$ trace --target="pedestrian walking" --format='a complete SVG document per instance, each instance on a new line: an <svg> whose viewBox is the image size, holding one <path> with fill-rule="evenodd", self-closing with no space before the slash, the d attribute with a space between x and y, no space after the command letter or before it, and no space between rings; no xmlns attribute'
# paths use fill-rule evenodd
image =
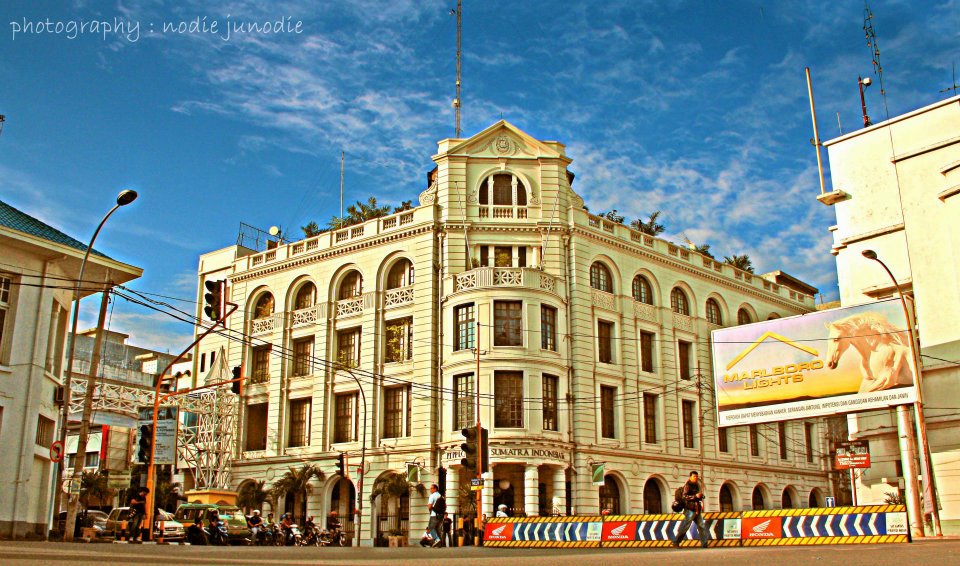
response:
<svg viewBox="0 0 960 566"><path fill-rule="evenodd" d="M442 521L442 534L443 546L449 547L453 547L452 523L453 523L452 519L448 513L444 513Z"/></svg>
<svg viewBox="0 0 960 566"><path fill-rule="evenodd" d="M439 492L438 484L432 484L430 490L431 493L428 500L429 521L428 526L428 531L433 540L432 547L436 547L440 546L442 542L438 527L441 527L441 522L446 510L446 504L444 498Z"/></svg>
<svg viewBox="0 0 960 566"><path fill-rule="evenodd" d="M677 492L677 502L682 505L684 518L672 543L674 547L679 547L692 522L696 523L702 548L707 548L708 535L702 516L704 495L697 471L691 471L688 479L685 483Z"/></svg>
<svg viewBox="0 0 960 566"><path fill-rule="evenodd" d="M142 530L141 526L146 514L146 502L149 489L145 487L141 487L130 499L130 512L132 515L129 525L131 541L135 541L142 542Z"/></svg>

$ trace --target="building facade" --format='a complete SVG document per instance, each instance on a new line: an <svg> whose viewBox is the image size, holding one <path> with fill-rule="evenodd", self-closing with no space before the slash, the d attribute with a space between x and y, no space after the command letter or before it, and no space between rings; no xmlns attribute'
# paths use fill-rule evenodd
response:
<svg viewBox="0 0 960 566"><path fill-rule="evenodd" d="M59 418L57 391L62 384L64 349L68 330L73 288L86 247L76 240L4 202L0 202L0 443L8 459L0 471L0 512L0 538L19 538L46 535L50 523L54 470L49 449L55 440ZM143 270L92 252L83 279L108 284L124 283L140 276ZM81 296L92 294L87 284Z"/></svg>
<svg viewBox="0 0 960 566"><path fill-rule="evenodd" d="M823 143L828 150L833 191L818 199L834 207L837 219L833 232L841 302L846 306L897 296L895 287L882 267L862 256L863 250L873 250L890 269L905 295L913 297L920 346L926 423L945 533L960 529L960 491L951 479L960 471L960 445L952 431L960 422L960 394L955 385L960 377L960 300L957 255L960 251L960 139L960 97L953 97ZM855 414L849 417L851 438L870 440L872 466L857 479L857 490L860 502L883 502L886 494L897 491L903 480L895 416L890 411Z"/></svg>
<svg viewBox="0 0 960 566"><path fill-rule="evenodd" d="M484 514L505 503L514 514L666 513L674 491L693 469L703 470L709 510L819 506L830 492L822 421L716 429L709 342L711 329L813 311L810 287L778 271L767 278L743 272L684 248L589 214L574 189L562 143L536 140L503 120L468 139L442 140L418 207L260 252L233 246L200 257L198 301L206 280L228 280L228 297L240 307L227 323L230 333L205 339L201 351L223 350L248 378L243 394L239 444L233 466L234 485L256 480L274 481L289 468L311 462L326 471L308 496L307 512L321 517L332 511L351 519L362 459L363 542L376 541L398 525L416 537L426 523L425 496L368 497L385 478L414 463L422 467L423 483L435 483L443 467L449 510L457 513L467 502L469 478L460 473L462 428L476 425L479 387L479 420L490 432L490 466L482 493ZM605 463L604 486L590 483L594 463ZM333 473L340 453L346 454L349 479ZM289 500L279 506L299 514Z"/></svg>

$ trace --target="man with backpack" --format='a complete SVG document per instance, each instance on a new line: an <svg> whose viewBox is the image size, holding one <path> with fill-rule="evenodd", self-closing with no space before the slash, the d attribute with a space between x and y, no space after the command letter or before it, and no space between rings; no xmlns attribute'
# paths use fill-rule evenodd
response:
<svg viewBox="0 0 960 566"><path fill-rule="evenodd" d="M445 500L439 492L438 484L432 484L430 490L431 493L428 500L429 519L428 528L429 533L433 540L432 547L437 547L441 545L442 541L439 533L438 528L446 511L446 505Z"/></svg>
<svg viewBox="0 0 960 566"><path fill-rule="evenodd" d="M682 487L677 490L674 510L683 511L684 517L677 532L676 537L672 542L674 547L679 547L692 522L696 524L700 540L701 546L707 548L708 534L702 517L704 496L700 482L698 472L694 470L690 472L689 478Z"/></svg>

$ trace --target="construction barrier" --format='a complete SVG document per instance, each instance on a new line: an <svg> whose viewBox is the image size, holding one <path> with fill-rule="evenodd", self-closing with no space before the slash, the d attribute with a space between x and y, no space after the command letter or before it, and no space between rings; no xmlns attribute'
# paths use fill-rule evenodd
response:
<svg viewBox="0 0 960 566"><path fill-rule="evenodd" d="M837 544L901 543L910 541L905 506L876 506L703 513L709 547ZM682 514L645 514L640 515L498 518L489 519L484 527L484 545L495 547L571 547L588 548L611 547L665 547L671 545L683 518ZM695 524L691 525L680 546L699 546L699 533Z"/></svg>

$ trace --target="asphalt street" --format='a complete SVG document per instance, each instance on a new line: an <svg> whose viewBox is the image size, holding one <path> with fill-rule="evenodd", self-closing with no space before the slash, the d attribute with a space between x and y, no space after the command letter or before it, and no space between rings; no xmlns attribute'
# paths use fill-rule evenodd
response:
<svg viewBox="0 0 960 566"><path fill-rule="evenodd" d="M554 566L596 564L637 564L674 566L678 564L746 564L755 565L830 564L882 566L887 565L905 566L915 564L960 564L960 539L952 538L907 544L885 545L688 549L527 549L475 548L429 549L414 547L399 549L371 548L301 548L163 546L7 541L0 542L0 565L69 564L73 566L204 564L208 565L339 564L484 564L495 565L538 564Z"/></svg>

